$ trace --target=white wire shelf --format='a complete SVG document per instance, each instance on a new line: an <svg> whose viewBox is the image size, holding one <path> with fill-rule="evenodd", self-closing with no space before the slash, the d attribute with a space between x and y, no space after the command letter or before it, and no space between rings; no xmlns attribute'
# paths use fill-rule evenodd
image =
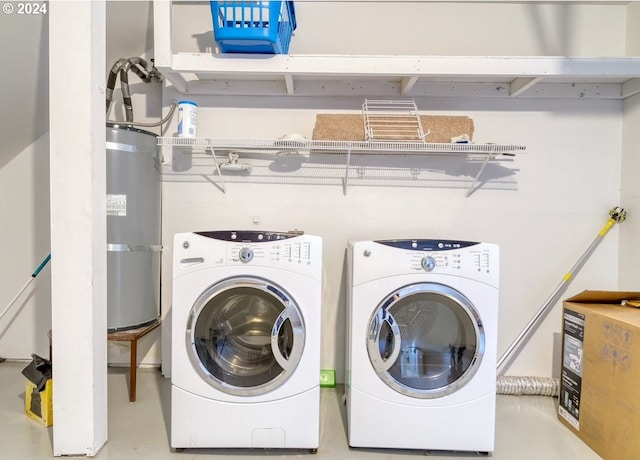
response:
<svg viewBox="0 0 640 460"><path fill-rule="evenodd" d="M161 146L203 148L212 148L217 150L258 151L310 151L344 153L378 153L391 154L395 153L406 154L455 154L468 155L472 154L487 155L514 155L518 152L524 152L527 148L521 145L507 144L444 143L415 142L369 141L302 140L266 139L247 139L241 140L233 139L193 138L169 137L159 137L157 144Z"/></svg>
<svg viewBox="0 0 640 460"><path fill-rule="evenodd" d="M175 149L172 162L163 166L164 181L190 182L204 180L215 183L226 193L226 182L313 184L341 184L346 195L348 185L361 185L466 188L468 196L481 186L493 189L515 189L515 170L504 165L513 161L516 152L523 152L527 149L522 145L499 144L458 144L411 142L336 141L267 139L259 140L159 137L158 145Z"/></svg>
<svg viewBox="0 0 640 460"><path fill-rule="evenodd" d="M426 142L426 138L418 112L418 110L414 100L375 100L365 99L363 106L363 117L364 121L365 137L367 141L401 141Z"/></svg>

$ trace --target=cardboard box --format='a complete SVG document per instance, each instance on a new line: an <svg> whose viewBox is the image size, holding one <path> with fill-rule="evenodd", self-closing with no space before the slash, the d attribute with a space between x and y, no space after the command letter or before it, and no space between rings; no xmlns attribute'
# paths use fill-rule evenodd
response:
<svg viewBox="0 0 640 460"><path fill-rule="evenodd" d="M640 309L621 305L623 300L640 300L640 292L585 291L563 301L563 350L558 418L564 424L605 460L631 460L640 458Z"/></svg>
<svg viewBox="0 0 640 460"><path fill-rule="evenodd" d="M32 354L32 360L27 367L23 369L22 373L27 379L25 389L25 409L27 416L39 422L48 427L53 424L53 409L52 398L53 394L52 371L51 362L35 354Z"/></svg>

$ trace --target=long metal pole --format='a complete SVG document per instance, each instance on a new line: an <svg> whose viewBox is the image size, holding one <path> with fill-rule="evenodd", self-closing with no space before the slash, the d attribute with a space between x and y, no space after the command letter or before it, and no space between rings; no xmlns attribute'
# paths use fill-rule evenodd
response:
<svg viewBox="0 0 640 460"><path fill-rule="evenodd" d="M513 352L520 344L545 313L554 303L559 293L565 288L605 236L614 225L625 220L626 216L626 212L622 208L616 207L609 211L610 218L600 231L597 236L570 271L565 274L562 280L538 311L525 327L515 340L498 360L497 365L498 371Z"/></svg>

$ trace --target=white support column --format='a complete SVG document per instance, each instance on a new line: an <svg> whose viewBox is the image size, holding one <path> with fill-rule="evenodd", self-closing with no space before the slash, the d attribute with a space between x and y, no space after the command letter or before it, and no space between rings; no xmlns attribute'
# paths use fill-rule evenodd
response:
<svg viewBox="0 0 640 460"><path fill-rule="evenodd" d="M95 456L107 440L107 334L106 225L105 201L106 179L105 144L105 1L51 1L49 5L50 156L51 198L52 306L54 407L53 452L55 456Z"/></svg>

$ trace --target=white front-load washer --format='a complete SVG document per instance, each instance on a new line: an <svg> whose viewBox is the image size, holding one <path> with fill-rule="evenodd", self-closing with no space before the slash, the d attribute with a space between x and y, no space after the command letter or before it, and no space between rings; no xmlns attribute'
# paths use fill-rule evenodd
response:
<svg viewBox="0 0 640 460"><path fill-rule="evenodd" d="M357 447L492 452L494 447L496 386L496 362L499 280L499 248L494 244L448 240L418 239L350 242L348 246L346 396L349 446Z"/></svg>
<svg viewBox="0 0 640 460"><path fill-rule="evenodd" d="M319 444L319 398L322 255L321 237L294 233L243 231L212 231L176 234L174 238L172 312L171 442L172 448L292 448L317 449Z"/></svg>

